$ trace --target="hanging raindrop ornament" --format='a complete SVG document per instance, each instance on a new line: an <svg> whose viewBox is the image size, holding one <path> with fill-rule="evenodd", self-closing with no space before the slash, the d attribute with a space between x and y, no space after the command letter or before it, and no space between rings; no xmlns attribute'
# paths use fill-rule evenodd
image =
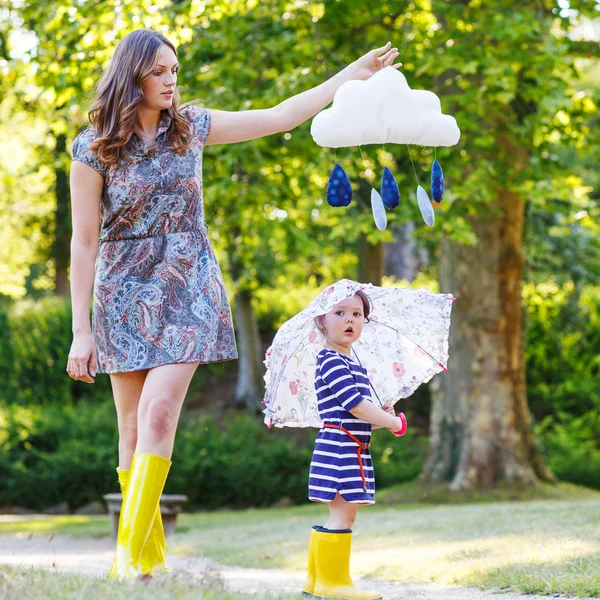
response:
<svg viewBox="0 0 600 600"><path fill-rule="evenodd" d="M422 186L418 185L416 194L417 196L417 202L423 218L425 222L429 227L433 227L435 220L435 216L432 204L425 190Z"/></svg>
<svg viewBox="0 0 600 600"><path fill-rule="evenodd" d="M348 178L342 167L338 164L335 164L328 182L327 195L327 202L334 207L344 207L350 204L352 197L352 188Z"/></svg>
<svg viewBox="0 0 600 600"><path fill-rule="evenodd" d="M432 199L439 203L441 202L444 196L444 179L443 172L441 166L436 158L432 164L431 175L431 191Z"/></svg>
<svg viewBox="0 0 600 600"><path fill-rule="evenodd" d="M372 187L371 194L371 204L373 215L374 221L377 228L381 231L385 230L387 223L387 218L385 210L384 203L380 194Z"/></svg>
<svg viewBox="0 0 600 600"><path fill-rule="evenodd" d="M391 171L386 167L384 167L381 180L381 195L383 203L387 209L394 209L399 205L400 199L399 189L395 179Z"/></svg>
<svg viewBox="0 0 600 600"><path fill-rule="evenodd" d="M348 81L337 90L331 107L322 111L313 118L311 133L314 140L319 146L332 148L351 147L373 144L401 144L427 146L452 146L457 144L460 138L460 131L453 117L442 113L440 99L434 93L424 90L411 90L404 75L393 67L386 67L365 81L357 80ZM376 226L381 229L387 221L385 209L392 210L400 204L400 194L393 173L386 167L382 172L380 194L374 189L371 194L371 205ZM348 206L351 196L351 185L341 167L336 164L329 180L327 199L332 206ZM434 208L425 190L417 179L417 203L427 225L434 226ZM431 197L439 203L444 197L444 181L442 169L438 161L434 159L431 176Z"/></svg>

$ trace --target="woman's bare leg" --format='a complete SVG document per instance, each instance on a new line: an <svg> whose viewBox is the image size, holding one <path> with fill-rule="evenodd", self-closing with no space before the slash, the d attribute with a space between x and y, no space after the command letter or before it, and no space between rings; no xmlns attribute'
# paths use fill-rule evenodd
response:
<svg viewBox="0 0 600 600"><path fill-rule="evenodd" d="M180 363L160 366L149 370L143 386L137 414L137 444L135 449L136 453L148 453L155 454L171 459L176 430L182 406L193 375L199 363Z"/></svg>
<svg viewBox="0 0 600 600"><path fill-rule="evenodd" d="M138 407L148 370L138 371L114 374L110 374L111 385L117 414L119 435L119 468L127 471L130 467L132 458L137 442Z"/></svg>

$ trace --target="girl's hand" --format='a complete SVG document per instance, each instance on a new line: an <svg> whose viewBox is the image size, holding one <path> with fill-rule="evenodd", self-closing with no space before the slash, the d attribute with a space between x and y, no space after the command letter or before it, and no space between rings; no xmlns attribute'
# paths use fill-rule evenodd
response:
<svg viewBox="0 0 600 600"><path fill-rule="evenodd" d="M96 354L96 349L92 333L76 334L73 339L72 345L69 354L66 371L72 379L90 383L95 383L92 377L96 376L97 363Z"/></svg>
<svg viewBox="0 0 600 600"><path fill-rule="evenodd" d="M399 55L398 48L392 48L389 41L385 46L372 50L360 58L350 65L352 72L352 79L367 80L378 71L388 66L392 66L397 69L401 67L402 63L394 65L394 61Z"/></svg>
<svg viewBox="0 0 600 600"><path fill-rule="evenodd" d="M386 405L382 406L382 408L385 412L393 416L396 416L395 411L393 405Z"/></svg>

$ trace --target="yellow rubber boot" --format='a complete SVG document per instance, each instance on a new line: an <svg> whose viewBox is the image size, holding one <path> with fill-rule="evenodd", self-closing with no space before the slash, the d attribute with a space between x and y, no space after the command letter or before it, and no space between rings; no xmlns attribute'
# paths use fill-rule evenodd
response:
<svg viewBox="0 0 600 600"><path fill-rule="evenodd" d="M141 562L142 552L150 534L159 505L160 497L165 484L171 461L162 456L146 453L135 453L133 458L121 511L116 549L115 560L108 577L127 579L136 578L143 574Z"/></svg>
<svg viewBox="0 0 600 600"><path fill-rule="evenodd" d="M314 589L316 578L315 555L316 535L318 527L314 526L311 531L308 555L308 573L302 588L302 595L306 597L312 597L314 593Z"/></svg>
<svg viewBox="0 0 600 600"><path fill-rule="evenodd" d="M349 567L352 536L352 532L349 530L343 533L326 531L316 531L315 559L316 571L316 580L313 593L316 598L329 599L333 598L341 600L381 600L382 596L378 592L366 591L358 589L352 580Z"/></svg>
<svg viewBox="0 0 600 600"><path fill-rule="evenodd" d="M153 524L147 541L142 551L140 562L142 574L146 575L169 572L170 570L166 562L166 543L161 514L159 505L157 509ZM123 498L125 497L130 471L117 468L117 472L119 483ZM114 570L116 570L116 561L114 561L109 576L114 576Z"/></svg>

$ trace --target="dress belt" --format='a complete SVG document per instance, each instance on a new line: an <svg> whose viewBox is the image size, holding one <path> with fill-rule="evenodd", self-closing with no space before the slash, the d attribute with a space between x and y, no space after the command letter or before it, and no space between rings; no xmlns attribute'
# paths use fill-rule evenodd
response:
<svg viewBox="0 0 600 600"><path fill-rule="evenodd" d="M363 485L363 489L366 493L367 490L366 481L362 459L361 453L365 450L370 449L370 444L363 443L351 433L341 425L336 425L325 423L322 428L338 429L343 432L353 441L358 445L357 452L357 458Z"/></svg>
<svg viewBox="0 0 600 600"><path fill-rule="evenodd" d="M182 234L201 233L208 234L208 227L205 223L201 228L193 230L181 231L175 231L162 233L143 235L132 237L115 238L107 239L99 239L99 244L112 242L129 241L134 241L153 238L156 237L162 237L168 235Z"/></svg>

